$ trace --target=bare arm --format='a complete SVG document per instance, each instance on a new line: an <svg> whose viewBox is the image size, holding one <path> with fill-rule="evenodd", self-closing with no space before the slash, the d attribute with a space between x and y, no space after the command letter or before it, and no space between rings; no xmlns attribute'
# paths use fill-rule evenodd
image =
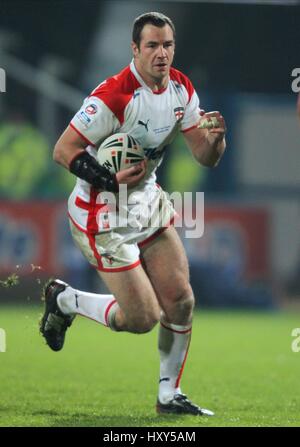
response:
<svg viewBox="0 0 300 447"><path fill-rule="evenodd" d="M62 165L67 169L69 169L70 164L73 159L79 154L84 151L88 144L78 133L69 126L68 126L58 140L54 148L53 157L54 161Z"/></svg>
<svg viewBox="0 0 300 447"><path fill-rule="evenodd" d="M224 152L226 147L225 135L226 127L224 119L219 112L210 112L203 115L200 120L199 124L200 126L202 120L206 119L210 120L212 117L216 117L218 121L218 127L213 127L210 129L202 129L198 127L191 130L183 134L188 145L197 161L204 166L209 167L216 167Z"/></svg>
<svg viewBox="0 0 300 447"><path fill-rule="evenodd" d="M72 162L82 154L86 152L85 149L88 144L72 127L68 126L61 136L58 140L54 148L53 157L54 161L55 161L63 166L70 171L70 164L72 167ZM136 186L146 173L146 162L144 159L142 162L119 172L115 176L118 183L126 184L130 187ZM89 178L84 177L71 170L76 175L81 178L83 178L87 181L92 184ZM94 166L96 162L94 159Z"/></svg>

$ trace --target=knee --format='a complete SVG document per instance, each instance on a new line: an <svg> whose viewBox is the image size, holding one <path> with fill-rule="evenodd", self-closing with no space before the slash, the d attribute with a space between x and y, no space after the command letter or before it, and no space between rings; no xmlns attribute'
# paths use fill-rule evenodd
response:
<svg viewBox="0 0 300 447"><path fill-rule="evenodd" d="M184 287L178 291L176 295L174 295L173 299L169 301L169 305L168 307L173 318L176 314L178 316L182 316L184 320L191 317L195 305L195 301L193 292L191 287L189 284Z"/></svg>
<svg viewBox="0 0 300 447"><path fill-rule="evenodd" d="M149 315L137 318L132 319L130 323L130 332L132 332L138 334L142 334L150 332L155 326L158 323L159 319L159 314L152 314L154 315Z"/></svg>
<svg viewBox="0 0 300 447"><path fill-rule="evenodd" d="M182 301L187 313L192 313L195 306L195 300L193 292L190 286L188 293L188 295L183 295Z"/></svg>
<svg viewBox="0 0 300 447"><path fill-rule="evenodd" d="M186 316L190 316L193 312L193 311L195 304L195 300L192 291L187 292L189 293L184 292L183 294L178 296L178 297L175 301L175 305L178 310L184 315Z"/></svg>

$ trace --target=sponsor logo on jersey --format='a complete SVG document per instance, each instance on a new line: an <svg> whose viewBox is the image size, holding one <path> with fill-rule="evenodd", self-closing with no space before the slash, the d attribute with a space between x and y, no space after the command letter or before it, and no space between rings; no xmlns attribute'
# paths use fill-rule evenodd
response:
<svg viewBox="0 0 300 447"><path fill-rule="evenodd" d="M78 119L82 122L85 127L86 127L90 124L91 120L88 116L84 111L80 111L82 112L77 113L77 115L76 115Z"/></svg>
<svg viewBox="0 0 300 447"><path fill-rule="evenodd" d="M147 132L148 132L148 124L150 120L149 118L145 124L143 121L139 120L138 123L140 125L144 126Z"/></svg>
<svg viewBox="0 0 300 447"><path fill-rule="evenodd" d="M96 114L96 113L98 109L96 105L97 104L90 104L85 108L85 112L89 114L89 115L93 115Z"/></svg>
<svg viewBox="0 0 300 447"><path fill-rule="evenodd" d="M171 126L169 125L161 128L157 128L153 129L154 133L157 134L163 133L169 131L169 130Z"/></svg>
<svg viewBox="0 0 300 447"><path fill-rule="evenodd" d="M182 107L176 107L175 109L174 107L174 112L177 122L181 121L184 115L184 108Z"/></svg>

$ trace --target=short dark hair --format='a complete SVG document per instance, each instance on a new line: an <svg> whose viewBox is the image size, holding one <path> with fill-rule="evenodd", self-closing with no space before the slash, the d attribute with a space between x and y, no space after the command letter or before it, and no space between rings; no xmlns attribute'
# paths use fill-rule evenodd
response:
<svg viewBox="0 0 300 447"><path fill-rule="evenodd" d="M143 29L146 24L151 24L157 27L162 27L166 25L170 26L173 32L174 38L175 40L175 27L171 19L163 14L158 12L149 12L141 15L137 17L134 21L132 35L132 39L139 49L141 38L141 33Z"/></svg>

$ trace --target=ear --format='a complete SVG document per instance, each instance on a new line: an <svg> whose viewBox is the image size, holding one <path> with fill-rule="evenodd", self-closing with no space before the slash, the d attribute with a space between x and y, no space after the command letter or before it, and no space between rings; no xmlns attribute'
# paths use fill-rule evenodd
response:
<svg viewBox="0 0 300 447"><path fill-rule="evenodd" d="M139 49L136 43L132 41L131 44L131 46L134 58L135 57L137 57L139 53Z"/></svg>

